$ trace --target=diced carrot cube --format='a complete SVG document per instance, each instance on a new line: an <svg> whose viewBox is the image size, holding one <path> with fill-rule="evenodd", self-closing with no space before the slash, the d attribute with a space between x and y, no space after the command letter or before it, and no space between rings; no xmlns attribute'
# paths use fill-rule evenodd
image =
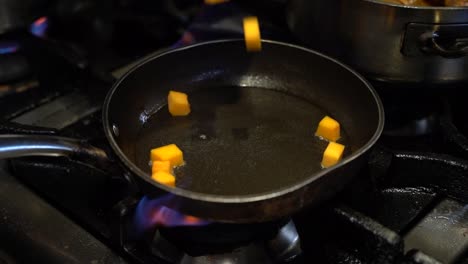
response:
<svg viewBox="0 0 468 264"><path fill-rule="evenodd" d="M151 160L152 162L159 161L169 161L171 167L176 166L182 165L184 162L183 156L183 152L174 144L170 144L162 147L156 148L151 150Z"/></svg>
<svg viewBox="0 0 468 264"><path fill-rule="evenodd" d="M260 51L262 47L261 46L261 38L259 24L257 17L251 16L252 17L247 17L243 19L244 37L247 51L252 52Z"/></svg>
<svg viewBox="0 0 468 264"><path fill-rule="evenodd" d="M168 95L168 106L170 114L174 116L187 116L190 112L190 105L189 103L187 94L179 92L174 91L170 91Z"/></svg>
<svg viewBox="0 0 468 264"><path fill-rule="evenodd" d="M160 171L153 174L152 175L152 179L160 183L168 186L175 187L175 180L176 182L175 176L169 173L161 171Z"/></svg>
<svg viewBox="0 0 468 264"><path fill-rule="evenodd" d="M152 162L152 173L161 172L159 171L170 173L172 174L172 169L170 161L159 161L157 160Z"/></svg>
<svg viewBox="0 0 468 264"><path fill-rule="evenodd" d="M327 168L332 166L338 163L341 159L342 158L345 147L344 145L337 143L333 142L329 142L329 143L325 151L324 150L323 158L321 163L322 167Z"/></svg>
<svg viewBox="0 0 468 264"><path fill-rule="evenodd" d="M335 120L328 116L325 116L320 122L316 131L315 135L321 137L330 141L337 141L340 137L340 124Z"/></svg>

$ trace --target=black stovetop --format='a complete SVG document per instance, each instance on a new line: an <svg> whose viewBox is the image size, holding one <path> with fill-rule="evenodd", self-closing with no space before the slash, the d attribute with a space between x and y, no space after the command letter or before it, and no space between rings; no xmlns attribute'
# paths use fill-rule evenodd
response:
<svg viewBox="0 0 468 264"><path fill-rule="evenodd" d="M385 105L386 115L386 129L358 177L342 192L321 206L304 210L291 218L299 236L302 253L291 260L280 256L284 252L275 252L267 256L254 256L248 261L243 257L252 255L246 245L266 243L269 250L279 251L281 247L271 246L272 241L253 238L230 248L239 255L226 254L226 261L238 261L233 263L263 263L279 256L283 263L468 263L468 147L465 99L467 94L462 85L449 90L415 88L410 85L390 87L374 83ZM211 39L242 36L241 20L244 15L258 12L254 7L230 3L212 7L184 6L183 12L162 12L153 17L137 8L122 14L112 25L115 38L122 42L111 42L92 51L88 43L78 43L70 36L63 37L59 28L50 27L50 36L33 36L27 33L15 33L1 38L15 41L21 48L16 53L0 54L0 67L4 58L24 63L12 77L0 87L0 133L55 134L82 139L109 151L101 124L101 106L106 93L113 81L133 63L154 52ZM83 163L62 158L20 158L1 164L0 175L0 263L156 263L214 263L222 253L216 252L205 258L169 258L184 251L159 241L161 234L178 232L176 228L155 228L137 237L132 228L135 212L142 198L125 175L112 175ZM278 18L272 19L262 13L258 13L262 22L262 34L266 38L295 42ZM259 226L228 226L231 230L258 233ZM190 255L204 255L203 250L197 247ZM168 33L161 23L172 22ZM149 25L158 24L157 28L141 28L141 24ZM60 21L60 17L49 16L49 22ZM40 131L28 125L44 127ZM130 29L138 26L138 33Z"/></svg>

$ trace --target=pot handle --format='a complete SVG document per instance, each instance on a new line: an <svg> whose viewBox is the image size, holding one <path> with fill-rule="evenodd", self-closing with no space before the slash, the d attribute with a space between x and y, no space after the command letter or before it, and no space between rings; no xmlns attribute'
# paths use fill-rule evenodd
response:
<svg viewBox="0 0 468 264"><path fill-rule="evenodd" d="M413 23L409 23L406 28L401 50L402 54L408 57L415 57L431 55L436 55L445 58L459 58L468 56L468 24L433 24Z"/></svg>
<svg viewBox="0 0 468 264"><path fill-rule="evenodd" d="M0 135L0 159L14 158L32 156L49 156L56 157L58 156L67 157L74 160L78 160L97 167L98 168L106 168L113 163L105 152L101 149L91 146L85 142L74 139L56 136L32 135L10 135Z"/></svg>
<svg viewBox="0 0 468 264"><path fill-rule="evenodd" d="M448 58L456 58L463 57L468 55L468 37L463 37L459 38L455 37L448 37L441 36L441 33L437 32L427 32L421 36L421 40L423 44L421 48L423 52L437 55Z"/></svg>

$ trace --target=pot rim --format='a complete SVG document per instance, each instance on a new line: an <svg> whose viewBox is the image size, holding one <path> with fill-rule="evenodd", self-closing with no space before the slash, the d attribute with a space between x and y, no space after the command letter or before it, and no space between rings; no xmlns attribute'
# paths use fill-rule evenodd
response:
<svg viewBox="0 0 468 264"><path fill-rule="evenodd" d="M361 1L371 2L371 3L384 5L391 6L397 8L413 9L420 10L441 10L439 9L446 10L468 10L468 7L460 7L450 6L446 7L442 6L408 6L401 4L392 3L386 2L383 0L363 0Z"/></svg>

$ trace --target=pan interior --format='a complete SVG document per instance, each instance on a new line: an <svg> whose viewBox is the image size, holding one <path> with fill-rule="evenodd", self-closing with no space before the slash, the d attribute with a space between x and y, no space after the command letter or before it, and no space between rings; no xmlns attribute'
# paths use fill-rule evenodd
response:
<svg viewBox="0 0 468 264"><path fill-rule="evenodd" d="M289 186L304 180L322 169L320 165L323 153L328 143L317 138L314 134L319 121L328 114L326 110L309 101L287 93L264 88L221 86L199 88L188 93L192 111L190 115L185 117L172 117L168 112L167 106L160 102L163 106L151 116L141 128L135 143L136 165L150 174L149 157L150 149L161 146L174 143L183 151L186 164L175 170L178 187L201 193L221 195L246 195L263 193ZM342 138L337 142L347 145L346 127L341 128Z"/></svg>

